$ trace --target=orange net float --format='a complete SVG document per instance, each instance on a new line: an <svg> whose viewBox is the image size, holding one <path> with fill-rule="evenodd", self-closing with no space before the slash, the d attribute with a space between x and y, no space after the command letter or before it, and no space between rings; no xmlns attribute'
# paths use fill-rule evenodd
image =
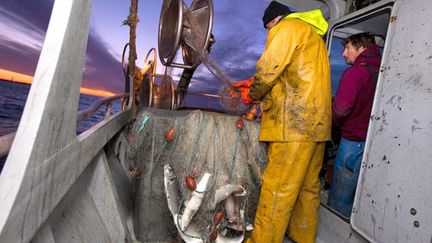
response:
<svg viewBox="0 0 432 243"><path fill-rule="evenodd" d="M224 218L224 213L220 211L216 212L215 213L213 219L213 220L216 225L220 223Z"/></svg>
<svg viewBox="0 0 432 243"><path fill-rule="evenodd" d="M165 139L167 142L171 142L174 139L176 131L175 128L172 128L168 130L165 134Z"/></svg>
<svg viewBox="0 0 432 243"><path fill-rule="evenodd" d="M188 189L192 191L196 189L197 183L196 185L196 181L194 177L190 175L189 175L185 177L185 183L188 188Z"/></svg>
<svg viewBox="0 0 432 243"><path fill-rule="evenodd" d="M242 129L244 125L244 123L243 119L239 118L236 122L236 126L238 129Z"/></svg>

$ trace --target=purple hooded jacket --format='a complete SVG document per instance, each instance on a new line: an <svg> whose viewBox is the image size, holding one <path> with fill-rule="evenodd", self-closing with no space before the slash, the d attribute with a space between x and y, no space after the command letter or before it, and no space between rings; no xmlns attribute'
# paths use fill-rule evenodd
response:
<svg viewBox="0 0 432 243"><path fill-rule="evenodd" d="M371 45L358 56L351 67L348 68L344 73L339 84L338 89L334 98L332 110L333 112L333 124L341 126L342 137L351 141L365 141L372 108L374 95L376 86L376 81L374 75L369 69L376 71L377 76L381 59L380 48L376 45Z"/></svg>

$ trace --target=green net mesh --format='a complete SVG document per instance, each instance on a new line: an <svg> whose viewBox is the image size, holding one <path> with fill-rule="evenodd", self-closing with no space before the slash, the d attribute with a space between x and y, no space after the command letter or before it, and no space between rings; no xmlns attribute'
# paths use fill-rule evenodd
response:
<svg viewBox="0 0 432 243"><path fill-rule="evenodd" d="M266 160L266 145L258 142L259 124L255 122L244 121L244 127L239 129L236 124L239 117L197 110L191 111L173 111L146 109L139 113L130 131L126 162L140 168L141 172L136 187L135 199L134 220L135 234L138 241L166 241L176 236L177 232L173 218L168 208L164 187L164 165L169 164L172 168L177 180L179 191L179 214L183 213L185 205L190 199L192 192L185 184L185 178L189 175L193 175L198 183L204 173L211 173L211 177L201 205L192 220L189 227L193 228L204 238L208 237L214 229L214 213L221 210L226 216L234 213L237 219L234 223L240 229L245 229L247 223L252 223L258 202L261 173ZM233 196L235 211L226 211L226 199L215 205L215 191L229 184L242 186L247 194L243 196ZM172 128L176 129L174 139L170 142L165 141L165 133ZM221 229L228 225L230 220L226 217L218 228Z"/></svg>

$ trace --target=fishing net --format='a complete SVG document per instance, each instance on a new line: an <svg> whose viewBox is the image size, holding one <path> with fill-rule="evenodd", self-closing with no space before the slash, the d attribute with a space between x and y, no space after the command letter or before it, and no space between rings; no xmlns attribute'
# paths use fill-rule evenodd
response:
<svg viewBox="0 0 432 243"><path fill-rule="evenodd" d="M230 114L243 114L249 107L244 104L241 99L239 90L232 84L232 80L209 54L208 50L202 48L206 33L200 27L201 25L192 12L196 8L192 5L185 13L186 22L191 31L185 31L183 37L185 45L189 53L193 53L188 57L195 63L201 61L207 68L222 84L218 93L221 106ZM199 1L195 1L191 4L199 4Z"/></svg>
<svg viewBox="0 0 432 243"><path fill-rule="evenodd" d="M219 101L219 102L224 109L228 114L237 115L245 114L246 111L250 109L250 107L245 105L242 101L240 97L240 92L232 92L232 91L229 87L225 86L221 86L218 91Z"/></svg>
<svg viewBox="0 0 432 243"><path fill-rule="evenodd" d="M168 207L166 195L164 189L164 166L169 163L176 178L179 200L175 202L179 207L178 214L182 214L193 193L184 182L186 177L193 175L198 183L206 172L211 174L206 190L201 192L204 197L202 203L197 212L193 217L189 227L195 229L200 235L200 239L208 239L215 228L214 216L215 212L224 212L226 218L219 224L219 230L229 225L229 215L237 217L236 226L238 231L244 230L246 225L253 222L259 195L259 189L261 178L261 172L266 161L266 145L258 142L259 124L255 122L245 121L241 129L236 126L239 117L197 110L191 111L173 111L146 109L139 113L129 132L130 136L126 159L128 164L134 165L140 172L136 187L134 217L134 229L137 240L146 242L167 241L176 237L178 231ZM216 192L227 185L238 185L244 188L245 195L232 196L234 203L234 210L227 209L227 200L223 200L215 204ZM170 143L165 140L166 131L175 128L175 135Z"/></svg>

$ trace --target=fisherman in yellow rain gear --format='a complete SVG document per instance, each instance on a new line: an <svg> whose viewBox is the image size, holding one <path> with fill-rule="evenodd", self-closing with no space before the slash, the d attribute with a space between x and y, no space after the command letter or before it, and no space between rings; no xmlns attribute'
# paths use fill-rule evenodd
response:
<svg viewBox="0 0 432 243"><path fill-rule="evenodd" d="M266 47L256 66L256 73L252 79L236 83L240 91L243 102L247 104L263 102L262 106L263 114L260 133L260 140L269 142L268 156L269 160L264 172L260 198L252 234L247 242L283 242L286 231L291 239L297 242L314 242L316 237L318 218L320 188L319 181L319 175L323 158L325 141L330 140L331 120L331 100L329 63L327 49L321 36L325 34L328 26L320 10L298 13L292 13L288 7L273 0L264 12L263 20L264 26L268 31Z"/></svg>

